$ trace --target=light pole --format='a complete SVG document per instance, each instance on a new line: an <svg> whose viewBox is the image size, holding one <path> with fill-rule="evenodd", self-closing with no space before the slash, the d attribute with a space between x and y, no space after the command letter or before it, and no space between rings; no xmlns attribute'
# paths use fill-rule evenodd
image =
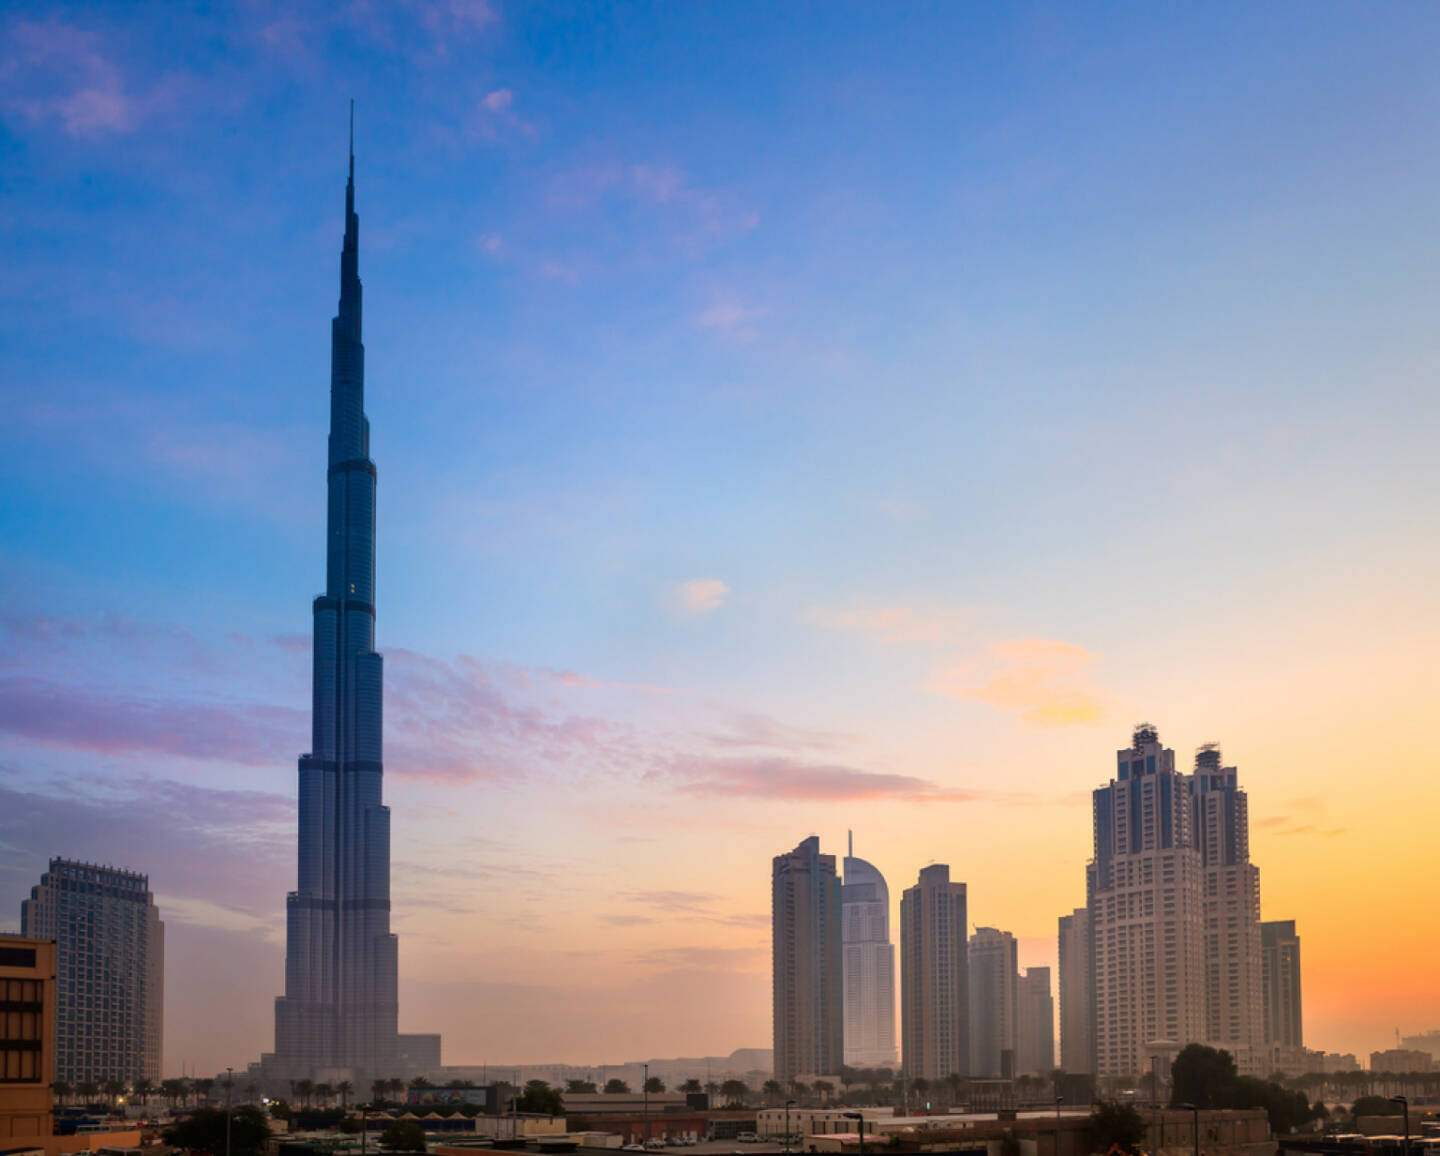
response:
<svg viewBox="0 0 1440 1156"><path fill-rule="evenodd" d="M859 1141L859 1156L864 1156L864 1137L863 1133L864 1117L862 1113L858 1112L844 1112L844 1117L854 1119L857 1123L857 1130Z"/></svg>
<svg viewBox="0 0 1440 1156"><path fill-rule="evenodd" d="M362 1156L366 1156L367 1151L368 1133L367 1117L369 1104L361 1104L360 1110L362 1129Z"/></svg>
<svg viewBox="0 0 1440 1156"><path fill-rule="evenodd" d="M226 1105L226 1156L231 1156L231 1136L232 1102L233 1069L227 1067L227 1079L226 1090L227 1094Z"/></svg>
<svg viewBox="0 0 1440 1156"><path fill-rule="evenodd" d="M1063 1097L1057 1093L1055 1097L1055 1135L1054 1152L1055 1156L1060 1156L1061 1130L1061 1107L1063 1103Z"/></svg>
<svg viewBox="0 0 1440 1156"><path fill-rule="evenodd" d="M796 1103L794 1099L785 1101L784 1153L788 1156L790 1149L790 1139L791 1135L790 1120L790 1110Z"/></svg>
<svg viewBox="0 0 1440 1156"><path fill-rule="evenodd" d="M1198 1120L1199 1108L1193 1104L1187 1103L1176 1105L1182 1109L1191 1111L1193 1115L1193 1134L1194 1156L1200 1156L1199 1137L1199 1125Z"/></svg>
<svg viewBox="0 0 1440 1156"><path fill-rule="evenodd" d="M643 1143L648 1141L650 1137L648 1122L648 1086L649 1082L648 1071L648 1063L643 1063L644 1078L642 1085L642 1108L644 1135Z"/></svg>
<svg viewBox="0 0 1440 1156"><path fill-rule="evenodd" d="M1394 1096L1388 1098L1390 1102L1401 1104L1403 1114L1403 1141L1402 1156L1410 1156L1410 1135L1408 1111L1408 1099L1404 1096Z"/></svg>

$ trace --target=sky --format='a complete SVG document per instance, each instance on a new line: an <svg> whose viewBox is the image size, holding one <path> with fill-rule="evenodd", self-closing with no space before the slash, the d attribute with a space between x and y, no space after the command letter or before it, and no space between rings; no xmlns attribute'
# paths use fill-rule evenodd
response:
<svg viewBox="0 0 1440 1156"><path fill-rule="evenodd" d="M971 920L1020 937L1022 965L1053 961L1057 917L1083 903L1090 802L1138 720L1152 721L1183 767L1201 742L1219 742L1247 792L1264 919L1296 919L1303 944L1306 1044L1361 1054L1440 1023L1432 820L1440 810L1437 748L1439 333L1440 8L1348 5L520 4L441 0L296 5L251 0L233 6L6 4L0 15L0 926L18 927L19 904L54 854L147 871L167 926L165 1074L244 1065L269 1047L282 974L284 893L294 886L295 758L309 743L309 599L322 588L329 328L337 297L349 99L353 99L372 454L379 466L377 644L386 656L386 759L404 1031L444 1031L446 1063L609 1062L770 1046L769 861L812 833L841 855L847 830L898 894L931 861L968 883Z"/></svg>

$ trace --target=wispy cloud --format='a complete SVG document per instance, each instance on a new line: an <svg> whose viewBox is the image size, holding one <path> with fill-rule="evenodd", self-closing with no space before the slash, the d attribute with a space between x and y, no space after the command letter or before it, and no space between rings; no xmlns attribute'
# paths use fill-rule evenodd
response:
<svg viewBox="0 0 1440 1156"><path fill-rule="evenodd" d="M701 327L729 340L743 342L755 339L758 335L756 324L765 314L766 310L731 299L715 301L697 316L697 322Z"/></svg>
<svg viewBox="0 0 1440 1156"><path fill-rule="evenodd" d="M53 124L73 138L133 132L143 119L145 102L130 94L120 68L101 51L99 34L53 19L46 22L14 21L3 36L9 46L0 59L0 107L34 124Z"/></svg>
<svg viewBox="0 0 1440 1156"><path fill-rule="evenodd" d="M1104 698L1088 684L1094 656L1083 647L1056 639L1024 638L994 643L986 663L957 665L940 672L926 688L929 692L955 699L973 699L1018 713L1023 720L1048 728L1094 722L1106 716Z"/></svg>
<svg viewBox="0 0 1440 1156"><path fill-rule="evenodd" d="M740 798L756 798L818 802L888 801L973 803L997 797L986 792L965 788L947 788L925 779L897 774L866 771L841 765L812 764L781 757L735 758L686 757L677 760L672 769L684 793Z"/></svg>
<svg viewBox="0 0 1440 1156"><path fill-rule="evenodd" d="M714 578L691 579L680 583L672 589L670 599L673 609L682 617L693 617L708 614L720 608L730 595L730 586L722 580Z"/></svg>
<svg viewBox="0 0 1440 1156"><path fill-rule="evenodd" d="M884 645L950 644L962 638L974 614L969 608L925 608L902 604L859 604L847 607L811 607L804 614L803 621L812 626L831 631L857 633Z"/></svg>

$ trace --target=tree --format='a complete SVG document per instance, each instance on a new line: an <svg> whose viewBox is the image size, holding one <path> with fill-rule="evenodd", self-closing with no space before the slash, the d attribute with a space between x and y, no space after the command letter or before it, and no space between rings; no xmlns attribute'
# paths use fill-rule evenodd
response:
<svg viewBox="0 0 1440 1156"><path fill-rule="evenodd" d="M624 1080L617 1078L612 1078L606 1081L604 1088L604 1093L613 1095L624 1094L628 1094L630 1091L629 1085Z"/></svg>
<svg viewBox="0 0 1440 1156"><path fill-rule="evenodd" d="M588 1080L578 1079L571 1079L567 1081L566 1090L567 1094L595 1094L597 1090L596 1084Z"/></svg>
<svg viewBox="0 0 1440 1156"><path fill-rule="evenodd" d="M270 1102L268 1106L270 1115L273 1119L289 1120L292 1115L291 1109L289 1103L282 1099L277 1099Z"/></svg>
<svg viewBox="0 0 1440 1156"><path fill-rule="evenodd" d="M762 1091L768 1102L772 1103L782 1095L784 1090L782 1084L773 1078L764 1082L762 1086Z"/></svg>
<svg viewBox="0 0 1440 1156"><path fill-rule="evenodd" d="M1116 1146L1125 1151L1134 1152L1146 1140L1146 1123L1133 1105L1102 1101L1096 1105L1085 1130L1085 1138L1088 1149L1091 1153L1107 1153Z"/></svg>
<svg viewBox="0 0 1440 1156"><path fill-rule="evenodd" d="M411 1080L409 1085L411 1089L428 1089L434 1086L425 1076L416 1076Z"/></svg>
<svg viewBox="0 0 1440 1156"><path fill-rule="evenodd" d="M191 1081L191 1085L194 1095L202 1099L208 1099L211 1091L215 1082L213 1078L198 1078Z"/></svg>
<svg viewBox="0 0 1440 1156"><path fill-rule="evenodd" d="M372 1099L377 1102L384 1100L389 1089L389 1081L383 1078L379 1078L372 1081Z"/></svg>
<svg viewBox="0 0 1440 1156"><path fill-rule="evenodd" d="M390 1078L388 1081L388 1087L392 1097L397 1103L401 1095L405 1093L406 1089L406 1084L402 1079L396 1078Z"/></svg>
<svg viewBox="0 0 1440 1156"><path fill-rule="evenodd" d="M73 1091L72 1085L65 1081L61 1080L57 1080L52 1083L52 1091L57 1100L63 1104L67 1101Z"/></svg>
<svg viewBox="0 0 1440 1156"><path fill-rule="evenodd" d="M341 1105L342 1111L348 1110L349 1097L353 1090L353 1085L351 1081L347 1080L342 1080L336 1086L336 1090L341 1098Z"/></svg>
<svg viewBox="0 0 1440 1156"><path fill-rule="evenodd" d="M118 1100L125 1093L125 1084L121 1081L112 1079L103 1083L103 1090L113 1108Z"/></svg>
<svg viewBox="0 0 1440 1156"><path fill-rule="evenodd" d="M215 1108L201 1107L163 1133L164 1142L172 1147L219 1156L226 1152L227 1112ZM233 1156L254 1156L263 1150L270 1131L265 1117L255 1106L246 1104L235 1109L230 1115L230 1150Z"/></svg>
<svg viewBox="0 0 1440 1156"><path fill-rule="evenodd" d="M949 1084L952 1098L952 1105L961 1101L962 1097L962 1091L965 1085L966 1079L958 1073L952 1072L946 1078L946 1082Z"/></svg>
<svg viewBox="0 0 1440 1156"><path fill-rule="evenodd" d="M397 1121L387 1127L381 1134L379 1142L382 1148L398 1151L419 1152L426 1152L426 1141L424 1132L421 1126L413 1121Z"/></svg>
<svg viewBox="0 0 1440 1156"><path fill-rule="evenodd" d="M99 1084L94 1081L87 1080L76 1083L76 1091L80 1098L88 1104L100 1091Z"/></svg>
<svg viewBox="0 0 1440 1156"><path fill-rule="evenodd" d="M701 1081L697 1078L692 1077L687 1079L679 1086L678 1091L688 1094L697 1094L703 1092Z"/></svg>
<svg viewBox="0 0 1440 1156"><path fill-rule="evenodd" d="M360 1118L352 1115L346 1115L340 1122L339 1129L342 1134L351 1135L358 1135L362 1130L362 1122Z"/></svg>
<svg viewBox="0 0 1440 1156"><path fill-rule="evenodd" d="M312 1097L315 1091L316 1086L313 1080L307 1079L301 1079L295 1083L294 1089L294 1093L307 1108L310 1106Z"/></svg>
<svg viewBox="0 0 1440 1156"><path fill-rule="evenodd" d="M320 1101L321 1107L328 1107L335 1094L336 1089L331 1083L325 1082L314 1085L314 1094Z"/></svg>
<svg viewBox="0 0 1440 1156"><path fill-rule="evenodd" d="M553 1088L545 1080L533 1079L527 1082L523 1092L516 1103L516 1111L554 1116L563 1115L565 1111L563 1099L559 1091Z"/></svg>
<svg viewBox="0 0 1440 1156"><path fill-rule="evenodd" d="M723 1082L720 1088L720 1092L727 1102L733 1104L742 1104L749 1091L748 1085L742 1080L732 1078Z"/></svg>
<svg viewBox="0 0 1440 1156"><path fill-rule="evenodd" d="M649 1094L659 1094L663 1093L667 1090L665 1084L661 1078L657 1076L652 1076L645 1079L643 1087L645 1092Z"/></svg>
<svg viewBox="0 0 1440 1156"><path fill-rule="evenodd" d="M1397 1114L1396 1109L1385 1097L1372 1095L1358 1097L1351 1106L1351 1116L1357 1119L1362 1116L1388 1116Z"/></svg>
<svg viewBox="0 0 1440 1156"><path fill-rule="evenodd" d="M826 1080L818 1080L813 1084L814 1093L823 1101L828 1103L834 1091L834 1084Z"/></svg>
<svg viewBox="0 0 1440 1156"><path fill-rule="evenodd" d="M134 1081L131 1089L133 1094L140 1102L142 1106L148 1105L148 1099L155 1092L155 1087L151 1079L141 1078Z"/></svg>
<svg viewBox="0 0 1440 1156"><path fill-rule="evenodd" d="M1230 1106L1238 1076L1235 1062L1229 1052L1191 1043L1181 1050L1172 1064L1172 1105L1189 1104L1199 1108L1218 1108Z"/></svg>

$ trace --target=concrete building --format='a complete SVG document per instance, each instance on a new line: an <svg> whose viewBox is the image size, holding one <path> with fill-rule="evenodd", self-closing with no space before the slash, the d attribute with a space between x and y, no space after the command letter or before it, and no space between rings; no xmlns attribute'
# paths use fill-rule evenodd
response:
<svg viewBox="0 0 1440 1156"><path fill-rule="evenodd" d="M22 905L21 936L56 941L55 1053L53 1079L70 1083L161 1079L164 973L164 929L144 874L56 858Z"/></svg>
<svg viewBox="0 0 1440 1156"><path fill-rule="evenodd" d="M868 862L853 856L853 834L847 846L842 889L842 922L844 1005L844 1063L854 1067L892 1067L896 1064L895 985L895 955L889 927L890 909L888 887L882 874Z"/></svg>
<svg viewBox="0 0 1440 1156"><path fill-rule="evenodd" d="M789 853L775 857L772 864L772 970L775 1079L786 1085L803 1072L836 1072L843 1063L843 988L841 888L834 855L821 854L818 837L810 836Z"/></svg>
<svg viewBox="0 0 1440 1156"><path fill-rule="evenodd" d="M1266 1043L1284 1048L1303 1048L1303 1030L1300 940L1293 921L1267 921L1261 924L1261 939L1264 1037Z"/></svg>
<svg viewBox="0 0 1440 1156"><path fill-rule="evenodd" d="M982 926L969 939L970 984L969 997L970 1037L970 1076L980 1078L1012 1078L1016 1075L1018 952L1017 942L1011 933Z"/></svg>
<svg viewBox="0 0 1440 1156"><path fill-rule="evenodd" d="M1139 1078L1164 1046L1205 1041L1205 975L1204 867L1195 842L1192 793L1184 775L1175 772L1173 751L1162 746L1154 728L1144 723L1135 730L1131 747L1117 751L1117 773L1108 785L1093 791L1093 857L1087 868L1087 895L1093 941L1096 1076Z"/></svg>
<svg viewBox="0 0 1440 1156"><path fill-rule="evenodd" d="M52 1118L56 1008L57 947L48 939L0 936L0 1151L32 1146L43 1149L52 1136Z"/></svg>
<svg viewBox="0 0 1440 1156"><path fill-rule="evenodd" d="M1397 1074L1419 1072L1429 1072L1435 1070L1435 1062L1428 1051L1400 1048L1371 1052L1369 1068L1371 1072L1385 1072Z"/></svg>
<svg viewBox="0 0 1440 1156"><path fill-rule="evenodd" d="M950 881L948 865L934 864L921 869L917 883L901 895L901 938L903 1069L906 1077L942 1080L953 1074L970 1075L970 985L966 936L968 922L966 884Z"/></svg>
<svg viewBox="0 0 1440 1156"><path fill-rule="evenodd" d="M1055 1068L1055 1020L1050 967L1030 967L1017 979L1015 1075L1040 1075L1048 1078Z"/></svg>
<svg viewBox="0 0 1440 1156"><path fill-rule="evenodd" d="M1058 938L1058 983L1060 1026L1060 1067L1069 1074L1093 1075L1095 1070L1093 1019L1094 985L1090 925L1088 908L1076 908L1071 915L1059 917Z"/></svg>
<svg viewBox="0 0 1440 1156"><path fill-rule="evenodd" d="M355 211L355 163L352 143L346 192L338 309L331 323L330 423L327 470L327 563L325 593L313 599L312 736L310 752L299 757L297 887L286 898L285 991L275 1002L275 1049L250 1070L270 1084L301 1077L368 1085L372 1079L414 1075L440 1066L436 1037L402 1038L398 1032L398 941L390 929L390 813L382 798L383 658L375 649L376 585L376 467L370 456L370 426L366 415L361 283L358 272L358 216Z"/></svg>
<svg viewBox="0 0 1440 1156"><path fill-rule="evenodd" d="M1202 860L1205 964L1205 1043L1230 1050L1243 1074L1267 1074L1261 1057L1267 1052L1263 1000L1259 869L1250 862L1248 838L1248 802L1246 792L1239 788L1236 768L1222 766L1221 751L1217 744L1206 744L1197 751L1191 785L1197 848Z"/></svg>

